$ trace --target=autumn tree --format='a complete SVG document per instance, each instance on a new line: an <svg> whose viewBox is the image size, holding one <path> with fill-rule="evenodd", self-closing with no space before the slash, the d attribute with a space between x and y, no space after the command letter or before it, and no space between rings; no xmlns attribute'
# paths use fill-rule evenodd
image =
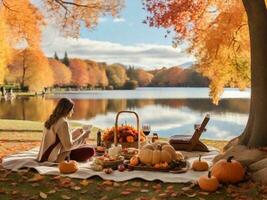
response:
<svg viewBox="0 0 267 200"><path fill-rule="evenodd" d="M53 86L54 82L54 79L53 72L50 67L47 59L43 54L42 52L35 49L26 49L22 51L16 51L18 52L14 55L14 59L12 63L12 64L9 65L9 79L13 79L18 81L20 84L22 88L27 87L31 91L40 91L44 89L44 87L49 87Z"/></svg>
<svg viewBox="0 0 267 200"><path fill-rule="evenodd" d="M78 37L80 32L81 25L84 25L90 29L94 28L98 23L99 18L103 15L109 15L116 16L123 6L123 0L117 0L81 1L46 0L38 1L38 6L37 8L36 3L29 0L0 0L0 76L0 84L2 84L6 73L6 66L10 58L9 49L16 48L22 49L25 48L36 49L37 51L41 51L41 34L47 22L56 24L60 30L61 35L66 36L73 36Z"/></svg>
<svg viewBox="0 0 267 200"><path fill-rule="evenodd" d="M109 65L106 70L107 70L107 74L109 82L109 84L116 88L120 88L124 85L128 78L126 72L126 70L124 66L120 64L111 64L113 65Z"/></svg>
<svg viewBox="0 0 267 200"><path fill-rule="evenodd" d="M248 86L251 81L251 100L249 118L245 129L242 135L238 139L240 144L250 147L262 147L267 146L267 115L265 111L267 95L266 91L267 85L267 45L267 13L265 0L239 0L221 1L191 0L145 0L144 4L147 10L151 14L146 21L151 26L171 28L176 32L175 43L187 40L191 45L190 52L194 54L198 60L199 66L199 70L211 80L210 89L215 103L217 103L225 85L237 86L242 89Z"/></svg>
<svg viewBox="0 0 267 200"><path fill-rule="evenodd" d="M135 68L130 66L127 70L127 76L132 80L136 80L138 84L138 86L143 87L148 86L151 82L153 78L153 75L151 73L147 72L143 69L140 68L136 69Z"/></svg>
<svg viewBox="0 0 267 200"><path fill-rule="evenodd" d="M183 81L179 78L182 72L184 70L178 67L171 67L171 68L164 70L162 70L156 74L152 80L151 84L157 86L176 86Z"/></svg>
<svg viewBox="0 0 267 200"><path fill-rule="evenodd" d="M86 60L89 77L89 85L90 85L94 87L99 86L104 87L108 85L108 81L106 73L105 68L101 66L102 65L97 63L97 62L89 60Z"/></svg>
<svg viewBox="0 0 267 200"><path fill-rule="evenodd" d="M70 61L69 66L72 74L72 78L71 79L73 84L80 87L86 87L88 85L89 81L89 76L87 68L87 63L84 61L80 59L70 59Z"/></svg>
<svg viewBox="0 0 267 200"><path fill-rule="evenodd" d="M54 81L54 85L61 86L63 86L71 83L71 79L72 75L70 69L65 65L59 61L55 59L50 59L49 62L51 68L53 72Z"/></svg>

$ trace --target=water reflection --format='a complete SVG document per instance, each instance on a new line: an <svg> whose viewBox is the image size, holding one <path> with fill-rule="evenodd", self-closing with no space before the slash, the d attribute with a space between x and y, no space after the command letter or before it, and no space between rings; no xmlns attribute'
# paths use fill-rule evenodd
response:
<svg viewBox="0 0 267 200"><path fill-rule="evenodd" d="M168 136L174 134L181 133L192 134L193 130L193 124L201 122L204 116L208 111L211 115L211 120L207 127L208 131L202 135L204 138L223 139L229 139L236 135L240 134L244 127L248 116L249 108L249 99L223 99L218 106L213 105L209 99L193 99L74 99L75 105L75 111L73 119L96 125L105 128L113 125L116 113L121 110L134 110L138 112L143 123L148 123L152 126L152 131L158 132L162 136ZM11 102L0 101L0 118L5 119L15 119L41 121L45 121L55 106L58 100L57 98L50 98L28 97L26 98L19 98ZM130 115L121 116L121 122L135 123Z"/></svg>

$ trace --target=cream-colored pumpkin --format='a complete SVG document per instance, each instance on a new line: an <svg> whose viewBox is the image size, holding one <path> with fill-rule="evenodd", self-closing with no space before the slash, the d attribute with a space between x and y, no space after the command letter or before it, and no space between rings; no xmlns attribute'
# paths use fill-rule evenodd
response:
<svg viewBox="0 0 267 200"><path fill-rule="evenodd" d="M144 164L150 165L154 165L161 162L165 162L169 163L173 160L177 160L179 158L175 151L173 147L167 143L163 143L158 142L151 144L149 144L143 146L139 153L140 162Z"/></svg>

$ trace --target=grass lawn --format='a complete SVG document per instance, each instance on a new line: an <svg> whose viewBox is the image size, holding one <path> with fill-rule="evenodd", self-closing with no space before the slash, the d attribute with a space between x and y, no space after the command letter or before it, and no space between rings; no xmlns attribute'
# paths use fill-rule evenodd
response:
<svg viewBox="0 0 267 200"><path fill-rule="evenodd" d="M236 185L221 186L219 190L215 193L211 193L201 192L198 187L191 184L168 184L157 181L149 182L138 179L125 182L119 182L105 181L96 177L85 180L70 179L58 176L39 176L36 172L24 170L17 172L11 172L2 168L0 163L0 200L11 199L34 199L75 199L79 200L88 199L99 199L103 200L112 199L142 200L149 199L191 199L204 200L212 199L221 200L234 199L238 200L253 199L267 199L267 186L258 185L254 183L247 182ZM39 145L42 134L41 132L35 132L21 131L30 129L41 130L42 124L38 122L34 122L13 120L0 120L0 129L8 129L14 127L18 128L19 132L0 131L0 157L22 151L30 149ZM217 141L203 140L206 144L215 146L221 149L226 143L226 141ZM95 128L92 135L91 141L94 142L94 136L97 129ZM80 126L76 122L75 126Z"/></svg>

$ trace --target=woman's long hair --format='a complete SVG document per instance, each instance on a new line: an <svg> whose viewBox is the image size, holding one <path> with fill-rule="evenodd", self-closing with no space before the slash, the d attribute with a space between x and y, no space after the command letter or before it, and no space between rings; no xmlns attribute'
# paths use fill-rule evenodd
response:
<svg viewBox="0 0 267 200"><path fill-rule="evenodd" d="M45 123L45 127L48 129L50 129L52 125L56 123L61 117L66 117L70 112L73 109L74 105L73 101L67 98L63 98L61 99L60 99L56 107L53 112L50 116L48 120Z"/></svg>

